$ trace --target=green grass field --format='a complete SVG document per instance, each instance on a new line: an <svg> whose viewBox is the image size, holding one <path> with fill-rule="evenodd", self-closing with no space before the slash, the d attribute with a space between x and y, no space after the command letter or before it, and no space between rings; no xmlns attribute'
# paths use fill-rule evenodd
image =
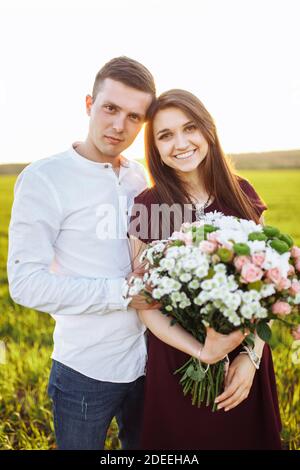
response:
<svg viewBox="0 0 300 470"><path fill-rule="evenodd" d="M6 347L6 364L0 364L0 449L51 449L55 447L50 403L47 396L47 384L51 362L50 357L52 349L52 334L54 323L50 316L20 307L12 302L8 293L6 269L7 247L7 227L9 222L15 176L0 176L0 183L0 338ZM284 232L290 233L294 238L296 244L300 245L299 205L300 193L300 170L279 170L257 171L240 172L241 175L247 177L267 204L269 209L265 215L266 223L276 225ZM291 363L289 347L290 341L289 332L275 325L272 343L282 421L283 425L282 437L285 449L300 449L300 366L295 366ZM116 425L113 421L106 442L107 449L115 449L119 447Z"/></svg>

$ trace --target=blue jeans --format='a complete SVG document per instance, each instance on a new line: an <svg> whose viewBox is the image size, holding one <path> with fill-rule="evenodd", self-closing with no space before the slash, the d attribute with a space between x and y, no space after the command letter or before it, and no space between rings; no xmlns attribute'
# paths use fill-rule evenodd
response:
<svg viewBox="0 0 300 470"><path fill-rule="evenodd" d="M143 404L144 376L130 383L114 383L95 380L80 373L53 359L48 388L48 393L53 402L54 423L57 445L59 450L74 449L99 450L104 448L105 439L112 417L116 417L119 429L119 437L123 449L137 449L139 444Z"/></svg>

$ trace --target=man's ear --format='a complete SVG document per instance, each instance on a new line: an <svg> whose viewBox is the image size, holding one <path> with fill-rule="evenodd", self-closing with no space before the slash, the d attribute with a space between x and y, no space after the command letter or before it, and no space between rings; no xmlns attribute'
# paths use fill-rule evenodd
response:
<svg viewBox="0 0 300 470"><path fill-rule="evenodd" d="M93 99L91 95L87 95L86 98L86 111L88 116L90 116L92 104L93 104Z"/></svg>

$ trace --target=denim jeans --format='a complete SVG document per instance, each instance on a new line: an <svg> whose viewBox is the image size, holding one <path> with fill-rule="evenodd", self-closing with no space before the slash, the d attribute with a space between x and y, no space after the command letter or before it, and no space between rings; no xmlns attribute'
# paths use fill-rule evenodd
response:
<svg viewBox="0 0 300 470"><path fill-rule="evenodd" d="M112 419L115 415L119 429L119 437L123 449L137 449L139 444L143 404L144 377L139 378L133 382L127 383L114 383L95 380L80 373L53 359L48 388L48 393L53 402L54 425L58 449L98 450L103 449L107 432Z"/></svg>

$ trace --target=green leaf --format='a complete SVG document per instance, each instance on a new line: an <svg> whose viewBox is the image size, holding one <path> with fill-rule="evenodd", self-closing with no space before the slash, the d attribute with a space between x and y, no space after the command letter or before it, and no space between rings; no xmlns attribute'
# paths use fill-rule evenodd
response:
<svg viewBox="0 0 300 470"><path fill-rule="evenodd" d="M277 237L280 235L280 230L275 227L266 225L266 226L263 227L263 231L268 238Z"/></svg>
<svg viewBox="0 0 300 470"><path fill-rule="evenodd" d="M275 238L271 241L270 246L280 254L282 254L289 251L289 247L287 243L286 242Z"/></svg>
<svg viewBox="0 0 300 470"><path fill-rule="evenodd" d="M233 249L235 253L239 256L248 255L250 255L250 249L248 245L244 243L236 243L233 245Z"/></svg>
<svg viewBox="0 0 300 470"><path fill-rule="evenodd" d="M264 233L260 232L253 232L248 235L248 240L250 241L254 241L256 240L261 241L265 241L267 240L267 236Z"/></svg>
<svg viewBox="0 0 300 470"><path fill-rule="evenodd" d="M262 321L260 321L257 326L257 333L260 338L267 343L269 343L272 335L272 332L269 326L266 322Z"/></svg>

